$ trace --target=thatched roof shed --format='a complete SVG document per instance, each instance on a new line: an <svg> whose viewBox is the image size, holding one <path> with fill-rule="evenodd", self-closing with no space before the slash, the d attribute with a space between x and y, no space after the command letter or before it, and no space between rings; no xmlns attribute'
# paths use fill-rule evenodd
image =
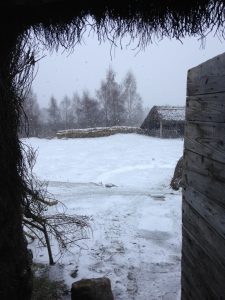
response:
<svg viewBox="0 0 225 300"><path fill-rule="evenodd" d="M177 106L153 106L149 113L145 119L140 128L146 130L149 135L157 136L162 137L177 137L182 136L184 131L185 113L185 107Z"/></svg>

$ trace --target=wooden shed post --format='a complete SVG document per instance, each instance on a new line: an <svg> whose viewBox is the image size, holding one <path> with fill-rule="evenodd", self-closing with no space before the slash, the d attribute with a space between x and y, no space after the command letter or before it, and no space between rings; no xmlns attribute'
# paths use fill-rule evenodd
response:
<svg viewBox="0 0 225 300"><path fill-rule="evenodd" d="M183 193L183 221L182 268L182 300L219 299L224 299L225 295L225 285L224 281L225 275L225 53L224 53L188 71L187 86L186 120L184 146L184 167L183 180L184 184Z"/></svg>
<svg viewBox="0 0 225 300"><path fill-rule="evenodd" d="M161 119L160 121L160 138L164 137L163 136L163 123Z"/></svg>

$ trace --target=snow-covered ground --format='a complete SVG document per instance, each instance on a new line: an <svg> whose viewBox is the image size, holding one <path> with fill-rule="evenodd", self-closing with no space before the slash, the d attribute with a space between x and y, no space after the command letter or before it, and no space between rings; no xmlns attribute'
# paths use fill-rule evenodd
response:
<svg viewBox="0 0 225 300"><path fill-rule="evenodd" d="M115 300L132 300L179 299L180 285L181 229L181 193L172 191L168 186L177 161L182 154L183 146L183 141L179 139L160 139L134 134L119 134L113 136L97 138L58 140L54 139L50 140L33 138L24 141L38 149L38 157L35 170L40 179L49 181L49 191L65 204L68 209L67 213L73 213L92 216L91 226L93 231L90 235L90 239L80 242L80 248L74 248L72 253L66 255L60 261L64 267L59 270L69 286L73 281L86 278L106 276L110 278ZM46 250L37 248L34 252L36 261L47 261ZM72 278L69 273L78 268L76 279Z"/></svg>

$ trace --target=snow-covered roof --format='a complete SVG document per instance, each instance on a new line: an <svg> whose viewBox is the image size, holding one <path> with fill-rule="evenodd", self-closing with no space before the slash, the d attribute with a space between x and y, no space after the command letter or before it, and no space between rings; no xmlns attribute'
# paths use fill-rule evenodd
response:
<svg viewBox="0 0 225 300"><path fill-rule="evenodd" d="M155 107L158 112L159 115L162 120L170 121L174 120L175 121L184 121L185 119L185 107L177 106L157 106Z"/></svg>

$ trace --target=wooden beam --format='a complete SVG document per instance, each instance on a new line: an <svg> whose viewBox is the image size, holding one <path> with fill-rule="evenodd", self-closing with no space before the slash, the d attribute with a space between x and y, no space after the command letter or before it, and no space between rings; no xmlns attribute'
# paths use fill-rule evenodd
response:
<svg viewBox="0 0 225 300"><path fill-rule="evenodd" d="M217 56L198 66L188 71L187 84L187 96L202 95L208 94L215 93L225 92L225 67L224 69L225 61L225 54Z"/></svg>
<svg viewBox="0 0 225 300"><path fill-rule="evenodd" d="M185 149L192 151L204 156L222 163L225 163L225 123L205 122L197 122L189 121L185 128L185 136L184 145Z"/></svg>
<svg viewBox="0 0 225 300"><path fill-rule="evenodd" d="M195 96L191 96L187 97L186 114L186 119L189 121L211 122L220 123L225 123L225 93L215 93L211 94L201 95Z"/></svg>

